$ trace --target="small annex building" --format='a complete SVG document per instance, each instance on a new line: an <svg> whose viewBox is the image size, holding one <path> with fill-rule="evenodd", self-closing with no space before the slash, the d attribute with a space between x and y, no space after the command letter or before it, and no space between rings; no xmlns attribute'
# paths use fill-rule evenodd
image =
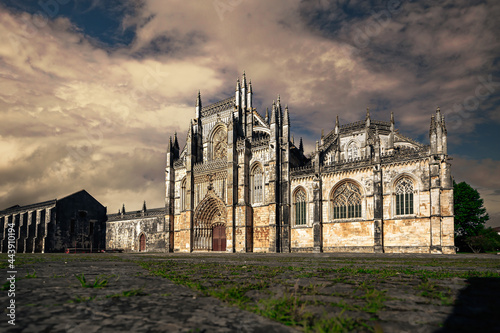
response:
<svg viewBox="0 0 500 333"><path fill-rule="evenodd" d="M63 252L69 248L89 249L95 251L105 248L105 236L106 208L85 190L81 190L65 197L22 206L16 205L0 211L0 223L1 253L7 253L9 241L9 224L14 226L14 240L16 253L36 253Z"/></svg>
<svg viewBox="0 0 500 333"><path fill-rule="evenodd" d="M168 252L168 240L164 239L168 235L165 231L165 207L147 210L145 201L142 209L138 211L125 212L125 204L117 214L109 214L106 224L106 250L118 250L128 252Z"/></svg>

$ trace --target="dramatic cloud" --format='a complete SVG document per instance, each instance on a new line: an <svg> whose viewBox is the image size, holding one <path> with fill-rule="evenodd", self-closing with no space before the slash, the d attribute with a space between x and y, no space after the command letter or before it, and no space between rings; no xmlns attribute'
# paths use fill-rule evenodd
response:
<svg viewBox="0 0 500 333"><path fill-rule="evenodd" d="M189 120L193 117L196 93L200 89L204 105L233 95L236 79L245 70L253 85L256 108L263 114L277 96L290 107L293 135L304 137L306 151L312 149L322 129L331 130L337 113L342 123L361 120L368 105L374 118L388 121L391 110L395 113L397 127L404 133L425 142L431 115L439 104L447 118L450 153L468 157L455 159L453 169L456 177L472 183L484 193L489 210L497 212L494 202L500 195L498 182L484 183L486 173L495 178L499 162L493 157L479 154L469 144L466 151L460 150L479 126L499 126L500 74L497 58L500 51L498 38L500 7L493 1L387 2L329 1L271 1L220 0L197 2L174 0L120 1L116 2L90 1L84 4L70 3L47 10L38 5L0 7L0 137L0 182L0 208L58 197L85 188L115 213L124 201L129 209L139 209L144 199L150 207L163 206L164 151L170 135L177 131L182 145ZM492 130L494 137L482 137L479 143L494 149L498 134ZM109 17L109 24L96 26L91 13L103 13L101 17Z"/></svg>

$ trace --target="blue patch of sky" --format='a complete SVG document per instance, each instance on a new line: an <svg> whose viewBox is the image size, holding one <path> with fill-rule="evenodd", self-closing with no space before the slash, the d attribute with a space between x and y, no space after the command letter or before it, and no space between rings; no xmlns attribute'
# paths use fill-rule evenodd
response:
<svg viewBox="0 0 500 333"><path fill-rule="evenodd" d="M461 156L470 159L485 159L500 160L500 150L498 147L498 142L500 142L500 137L498 127L498 125L494 123L484 123L476 126L476 130L472 133L468 134L466 139L462 140L458 143L448 142L448 151L449 155ZM448 129L448 134L450 134L450 129Z"/></svg>
<svg viewBox="0 0 500 333"><path fill-rule="evenodd" d="M23 1L9 0L4 0L3 5L8 9L17 12L26 12L32 14L40 14L48 18L53 19L60 17L68 18L82 33L99 42L109 47L117 47L130 44L135 37L135 32L134 27L123 29L121 24L123 19L126 15L132 14L134 7L128 6L126 1L113 0L109 1L83 0L76 1L60 0L27 0Z"/></svg>

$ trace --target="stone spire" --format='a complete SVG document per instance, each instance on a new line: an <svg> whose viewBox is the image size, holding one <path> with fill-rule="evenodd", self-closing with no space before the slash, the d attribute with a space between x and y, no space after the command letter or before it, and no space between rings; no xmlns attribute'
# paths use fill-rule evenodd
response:
<svg viewBox="0 0 500 333"><path fill-rule="evenodd" d="M172 148L172 138L170 135L169 140L169 142L167 146L167 154L171 152Z"/></svg>
<svg viewBox="0 0 500 333"><path fill-rule="evenodd" d="M366 127L369 127L371 123L370 114L369 107L367 107L366 115L365 119L366 125Z"/></svg>
<svg viewBox="0 0 500 333"><path fill-rule="evenodd" d="M246 97L247 85L245 72L244 71L242 78L241 96L241 100L243 112L247 107L247 99Z"/></svg>
<svg viewBox="0 0 500 333"><path fill-rule="evenodd" d="M144 199L142 210L144 213L147 209L146 206L146 202Z"/></svg>
<svg viewBox="0 0 500 333"><path fill-rule="evenodd" d="M196 118L199 119L201 115L202 104L201 99L201 94L199 90L198 92L196 104Z"/></svg>
<svg viewBox="0 0 500 333"><path fill-rule="evenodd" d="M126 213L125 209L125 205L123 203L122 208L122 214L125 214Z"/></svg>
<svg viewBox="0 0 500 333"><path fill-rule="evenodd" d="M439 106L438 106L436 110L435 120L436 124L437 145L437 153L442 153L442 117L441 112Z"/></svg>
<svg viewBox="0 0 500 333"><path fill-rule="evenodd" d="M269 111L267 107L266 109L265 118L265 122L268 123L269 123Z"/></svg>
<svg viewBox="0 0 500 333"><path fill-rule="evenodd" d="M287 144L290 140L290 122L288 106L285 106L285 110L284 115L282 120L281 129L281 134L283 137L283 141L284 139Z"/></svg>
<svg viewBox="0 0 500 333"><path fill-rule="evenodd" d="M334 133L338 135L339 133L339 117L337 114L336 119L335 127L335 131Z"/></svg>
<svg viewBox="0 0 500 333"><path fill-rule="evenodd" d="M436 127L435 117L433 114L431 117L431 118L430 128L429 133L430 138L435 131Z"/></svg>
<svg viewBox="0 0 500 333"><path fill-rule="evenodd" d="M390 132L388 140L388 149L390 150L394 149L394 140L395 132L394 134L395 129L394 124L395 124L393 111L392 113L391 111L390 124Z"/></svg>
<svg viewBox="0 0 500 333"><path fill-rule="evenodd" d="M174 132L174 140L173 147L174 149L179 150L179 145L177 136L177 132ZM192 125L192 121L191 124ZM190 127L192 128L192 126Z"/></svg>
<svg viewBox="0 0 500 333"><path fill-rule="evenodd" d="M442 145L441 147L442 140L441 136L442 132L441 123L442 118L441 116L439 106L436 110L436 114L432 116L431 117L431 121L429 133L429 138L431 150L431 154L437 154L442 152Z"/></svg>
<svg viewBox="0 0 500 333"><path fill-rule="evenodd" d="M237 80L235 94L235 104L238 109L241 103L241 87L240 83L239 78Z"/></svg>
<svg viewBox="0 0 500 333"><path fill-rule="evenodd" d="M283 121L283 117L281 105L280 99L280 95L278 93L276 107L277 118L277 122L280 126L281 128Z"/></svg>
<svg viewBox="0 0 500 333"><path fill-rule="evenodd" d="M201 93L199 89L197 97L197 102L196 106L201 108L202 106L201 97Z"/></svg>
<svg viewBox="0 0 500 333"><path fill-rule="evenodd" d="M285 125L289 125L290 122L289 115L288 105L285 106L285 111L283 124Z"/></svg>
<svg viewBox="0 0 500 333"><path fill-rule="evenodd" d="M442 131L441 136L442 134L442 142L441 140L442 148L442 152L443 154L447 154L447 130L446 128L444 115L442 115L441 123Z"/></svg>
<svg viewBox="0 0 500 333"><path fill-rule="evenodd" d="M252 98L253 94L252 92L252 88L251 79L249 82L248 90L246 98L247 98L247 106L250 111L252 110Z"/></svg>
<svg viewBox="0 0 500 333"><path fill-rule="evenodd" d="M271 123L276 123L277 118L276 115L276 104L274 100L273 99L273 104L271 114L271 118L270 123L273 124Z"/></svg>
<svg viewBox="0 0 500 333"><path fill-rule="evenodd" d="M303 153L304 152L303 141L301 136L299 144L299 151Z"/></svg>

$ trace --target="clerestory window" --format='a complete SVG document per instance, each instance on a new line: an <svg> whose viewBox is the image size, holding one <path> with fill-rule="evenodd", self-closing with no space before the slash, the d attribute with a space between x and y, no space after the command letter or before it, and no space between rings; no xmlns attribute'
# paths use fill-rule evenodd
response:
<svg viewBox="0 0 500 333"><path fill-rule="evenodd" d="M354 159L358 157L358 148L355 142L351 142L348 147L347 151L348 159Z"/></svg>

